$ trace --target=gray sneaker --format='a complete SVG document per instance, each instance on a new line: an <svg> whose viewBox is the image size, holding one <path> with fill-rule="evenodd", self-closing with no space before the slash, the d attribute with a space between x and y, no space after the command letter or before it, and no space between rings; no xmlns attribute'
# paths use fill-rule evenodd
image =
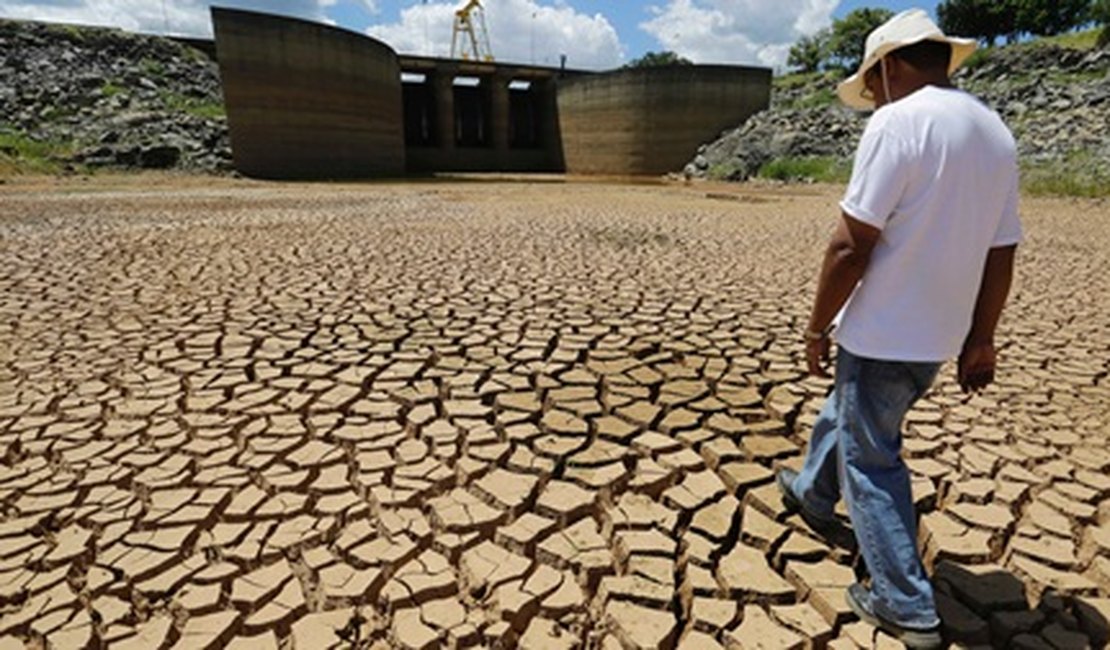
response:
<svg viewBox="0 0 1110 650"><path fill-rule="evenodd" d="M908 648L919 650L929 650L943 647L943 640L939 626L928 629L908 628L886 620L873 611L869 590L859 583L850 586L846 593L847 604L861 620L883 631L902 643Z"/></svg>

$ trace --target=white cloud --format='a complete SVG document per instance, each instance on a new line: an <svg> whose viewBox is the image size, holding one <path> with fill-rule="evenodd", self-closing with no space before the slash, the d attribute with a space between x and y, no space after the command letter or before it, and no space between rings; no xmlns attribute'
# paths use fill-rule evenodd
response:
<svg viewBox="0 0 1110 650"><path fill-rule="evenodd" d="M131 31L158 33L166 32L185 35L211 37L212 30L209 7L213 5L246 9L293 16L324 22L330 22L324 10L340 2L356 2L372 12L377 10L376 0L163 0L59 0L0 0L0 16L16 18L118 27Z"/></svg>
<svg viewBox="0 0 1110 650"><path fill-rule="evenodd" d="M534 0L485 0L484 6L492 50L496 60L557 66L562 53L568 55L567 67L586 69L607 69L620 65L624 58L622 46L614 26L601 14L589 15L578 12L564 0L557 0L554 5L544 5ZM454 13L461 1L415 4L401 11L400 22L371 26L366 33L385 42L400 53L447 57L450 53Z"/></svg>
<svg viewBox="0 0 1110 650"><path fill-rule="evenodd" d="M654 37L664 49L672 50L698 63L754 64L775 67L784 65L790 47L800 36L809 35L830 24L832 14L840 0L667 0L667 4L661 7L653 4L649 9L655 16L639 26Z"/></svg>

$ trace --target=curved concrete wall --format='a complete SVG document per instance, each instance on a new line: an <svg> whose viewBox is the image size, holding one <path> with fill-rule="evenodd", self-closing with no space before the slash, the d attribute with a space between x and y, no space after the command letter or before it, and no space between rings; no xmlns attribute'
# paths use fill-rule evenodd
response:
<svg viewBox="0 0 1110 650"><path fill-rule="evenodd" d="M405 157L400 70L396 53L390 47L360 34L297 19L244 11L213 8L212 13L235 166L244 175L265 178L353 178L399 174L405 172Z"/></svg>
<svg viewBox="0 0 1110 650"><path fill-rule="evenodd" d="M563 80L558 91L559 122L567 171L571 173L653 175L679 170L690 160L699 145L715 139L724 129L736 126L769 104L771 77L770 69L730 66L672 66L628 70Z"/></svg>

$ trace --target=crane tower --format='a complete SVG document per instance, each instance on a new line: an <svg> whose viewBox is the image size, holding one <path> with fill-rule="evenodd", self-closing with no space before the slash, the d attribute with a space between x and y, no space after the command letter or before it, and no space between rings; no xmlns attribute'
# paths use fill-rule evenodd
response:
<svg viewBox="0 0 1110 650"><path fill-rule="evenodd" d="M469 0L466 5L456 11L453 31L451 53L452 58L490 62L494 61L485 19L484 11L480 0Z"/></svg>

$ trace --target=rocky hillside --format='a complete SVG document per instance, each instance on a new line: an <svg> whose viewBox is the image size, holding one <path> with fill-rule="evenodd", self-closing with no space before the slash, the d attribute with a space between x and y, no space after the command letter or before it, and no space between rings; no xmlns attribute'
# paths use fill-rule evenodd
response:
<svg viewBox="0 0 1110 650"><path fill-rule="evenodd" d="M80 167L174 168L203 171L230 170L230 149L217 66L203 53L165 38L132 34L117 30L0 20L0 162L14 168L48 170Z"/></svg>
<svg viewBox="0 0 1110 650"><path fill-rule="evenodd" d="M955 76L957 85L983 98L1002 115L1015 133L1024 165L1082 166L1110 176L1110 50L1078 50L1047 44L1030 44L986 51L975 58ZM767 164L778 159L821 158L846 168L868 117L840 106L833 93L841 75L829 73L821 75L797 75L776 79L771 108L698 150L696 158L685 167L686 176L741 180L754 176Z"/></svg>

